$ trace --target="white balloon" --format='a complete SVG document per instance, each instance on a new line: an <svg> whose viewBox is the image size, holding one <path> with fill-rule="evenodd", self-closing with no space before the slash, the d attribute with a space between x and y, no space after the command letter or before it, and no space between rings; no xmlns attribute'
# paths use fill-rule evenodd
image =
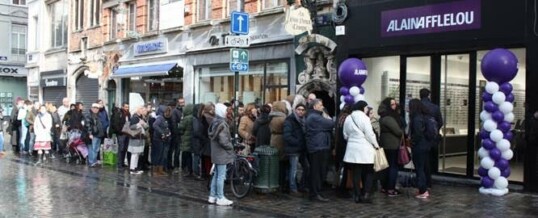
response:
<svg viewBox="0 0 538 218"><path fill-rule="evenodd" d="M501 172L497 167L493 167L488 170L488 175L491 179L495 180L500 177L501 173Z"/></svg>
<svg viewBox="0 0 538 218"><path fill-rule="evenodd" d="M489 153L485 148L481 147L480 148L478 151L478 154L480 158L489 157Z"/></svg>
<svg viewBox="0 0 538 218"><path fill-rule="evenodd" d="M492 118L491 113L488 112L484 110L484 112L483 110L480 114L480 117L481 121L485 122L486 120L490 120Z"/></svg>
<svg viewBox="0 0 538 218"><path fill-rule="evenodd" d="M354 97L354 101L357 102L365 99L364 96L365 95L360 94Z"/></svg>
<svg viewBox="0 0 538 218"><path fill-rule="evenodd" d="M340 102L344 102L345 98L344 94L343 96L342 94L340 97Z"/></svg>
<svg viewBox="0 0 538 218"><path fill-rule="evenodd" d="M502 152L506 151L510 149L510 142L508 140L504 139L500 140L500 141L496 143L496 147Z"/></svg>
<svg viewBox="0 0 538 218"><path fill-rule="evenodd" d="M503 92L497 91L499 92L495 92L492 97L492 101L498 105L499 105L505 102L506 98L506 96Z"/></svg>
<svg viewBox="0 0 538 218"><path fill-rule="evenodd" d="M502 140L503 139L503 135L502 131L496 129L492 131L491 131L490 135L490 139L494 141L494 142L498 142Z"/></svg>
<svg viewBox="0 0 538 218"><path fill-rule="evenodd" d="M499 110L505 114L505 115L511 113L513 110L513 104L509 102L504 102L499 105Z"/></svg>
<svg viewBox="0 0 538 218"><path fill-rule="evenodd" d="M350 95L352 96L356 96L360 94L360 89L356 86L352 86L349 90Z"/></svg>
<svg viewBox="0 0 538 218"><path fill-rule="evenodd" d="M507 160L511 160L513 157L513 151L509 149L510 150L503 151L501 155L502 158Z"/></svg>
<svg viewBox="0 0 538 218"><path fill-rule="evenodd" d="M342 110L344 108L345 104L345 102L342 102L340 105L340 110Z"/></svg>
<svg viewBox="0 0 538 218"><path fill-rule="evenodd" d="M483 126L485 130L489 132L493 131L497 129L497 124L494 120L490 119L489 119L485 121L484 122Z"/></svg>
<svg viewBox="0 0 538 218"><path fill-rule="evenodd" d="M484 168L489 170L490 169L494 166L494 161L489 157L485 157L481 159L480 165Z"/></svg>
<svg viewBox="0 0 538 218"><path fill-rule="evenodd" d="M507 188L508 184L508 180L504 177L497 177L499 178L495 179L494 184L495 188L500 189L502 189ZM489 171L488 172L489 174Z"/></svg>
<svg viewBox="0 0 538 218"><path fill-rule="evenodd" d="M504 121L511 122L513 122L515 118L515 117L514 113L510 112L512 113L505 114L504 119Z"/></svg>
<svg viewBox="0 0 538 218"><path fill-rule="evenodd" d="M488 82L485 87L485 89L489 94L493 94L499 91L499 85L495 82Z"/></svg>

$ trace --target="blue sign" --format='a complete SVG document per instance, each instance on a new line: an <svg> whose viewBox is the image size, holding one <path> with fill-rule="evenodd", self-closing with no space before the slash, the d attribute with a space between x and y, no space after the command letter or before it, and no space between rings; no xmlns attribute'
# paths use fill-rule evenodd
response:
<svg viewBox="0 0 538 218"><path fill-rule="evenodd" d="M231 32L235 34L248 35L249 31L249 15L250 14L241 12L233 11L231 14Z"/></svg>
<svg viewBox="0 0 538 218"><path fill-rule="evenodd" d="M134 56L146 55L149 54L166 53L168 49L168 41L165 37L165 39L159 39L150 41L142 42L135 43L134 48Z"/></svg>
<svg viewBox="0 0 538 218"><path fill-rule="evenodd" d="M231 49L230 50L230 70L234 72L239 71L248 71L249 69L249 51L245 49L233 48Z"/></svg>
<svg viewBox="0 0 538 218"><path fill-rule="evenodd" d="M6 56L0 56L0 61L7 61L8 59L8 57Z"/></svg>

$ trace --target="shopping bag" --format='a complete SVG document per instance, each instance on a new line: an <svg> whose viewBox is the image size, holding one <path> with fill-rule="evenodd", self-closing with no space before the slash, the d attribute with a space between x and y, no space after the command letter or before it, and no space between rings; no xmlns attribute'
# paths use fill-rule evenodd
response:
<svg viewBox="0 0 538 218"><path fill-rule="evenodd" d="M117 154L114 152L110 151L106 151L104 152L103 153L104 157L103 158L103 164L106 165L115 165L117 161Z"/></svg>
<svg viewBox="0 0 538 218"><path fill-rule="evenodd" d="M377 173L378 172L385 169L389 167L389 165L385 155L384 149L382 148L377 148L379 149L375 149L374 165L374 169Z"/></svg>
<svg viewBox="0 0 538 218"><path fill-rule="evenodd" d="M410 154L408 150L408 148L405 144L405 140L402 136L402 139L399 147L398 154L398 164L401 165L405 165L409 163L410 161Z"/></svg>

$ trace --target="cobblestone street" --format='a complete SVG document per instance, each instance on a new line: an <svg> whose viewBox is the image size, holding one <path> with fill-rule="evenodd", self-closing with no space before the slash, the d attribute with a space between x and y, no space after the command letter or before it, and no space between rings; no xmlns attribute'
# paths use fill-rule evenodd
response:
<svg viewBox="0 0 538 218"><path fill-rule="evenodd" d="M376 194L373 205L356 204L350 199L337 198L330 190L326 192L331 201L327 203L310 202L309 199L280 194L265 195L253 193L241 200L234 199L231 193L225 194L235 202L234 207L222 207L206 204L207 190L204 182L175 175L166 177L153 177L146 173L142 175L130 175L126 172L107 166L95 168L65 163L60 158L50 161L41 166L33 166L33 160L9 154L0 159L0 194L0 217L250 217L254 216L259 217L530 217L538 215L538 195L522 193L511 193L503 197L492 197L479 194L476 188L444 186L436 185L432 191L432 197L427 200L420 200L412 197L413 190L404 190L403 195L391 198Z"/></svg>

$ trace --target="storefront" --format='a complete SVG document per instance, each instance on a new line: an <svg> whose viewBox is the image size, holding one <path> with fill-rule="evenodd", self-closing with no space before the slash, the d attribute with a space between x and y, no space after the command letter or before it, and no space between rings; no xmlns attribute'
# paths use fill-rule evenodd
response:
<svg viewBox="0 0 538 218"><path fill-rule="evenodd" d="M61 70L57 70L41 72L41 76L40 85L42 88L42 102L47 103L52 103L58 107L58 106L62 105L63 98L67 96L67 89L66 87L67 81L65 70L59 69Z"/></svg>
<svg viewBox="0 0 538 218"><path fill-rule="evenodd" d="M19 97L23 99L27 99L27 91L26 78L28 74L27 69L22 66L8 65L4 65L0 64L0 107L2 107L4 115L10 115L14 105L14 101Z"/></svg>
<svg viewBox="0 0 538 218"><path fill-rule="evenodd" d="M536 142L527 141L525 123L530 111L536 111L538 107L536 88L529 85L538 81L538 77L531 72L536 71L538 64L527 61L537 58L537 35L533 34L532 8L537 6L531 1L522 1L512 2L471 0L449 1L431 1L427 4L417 0L395 0L361 5L348 3L348 18L342 25L346 26L346 33L337 37L338 46L337 57L339 62L349 57L360 57L367 65L369 74L365 85L367 101L376 108L384 97L394 97L404 106L411 98L418 98L420 88L429 88L432 92L432 100L440 105L445 124L442 129L444 136L438 149L437 173L478 179L479 158L477 152L481 142L477 136L480 126L479 115L482 108L481 97L486 79L481 75L480 65L482 57L490 50L496 48L507 48L517 56L519 72L512 82L514 89L514 113L516 117L512 127L515 136L511 143L515 154L511 162L512 175L508 178L513 182L522 183L529 190L538 190L538 174L536 163Z"/></svg>

